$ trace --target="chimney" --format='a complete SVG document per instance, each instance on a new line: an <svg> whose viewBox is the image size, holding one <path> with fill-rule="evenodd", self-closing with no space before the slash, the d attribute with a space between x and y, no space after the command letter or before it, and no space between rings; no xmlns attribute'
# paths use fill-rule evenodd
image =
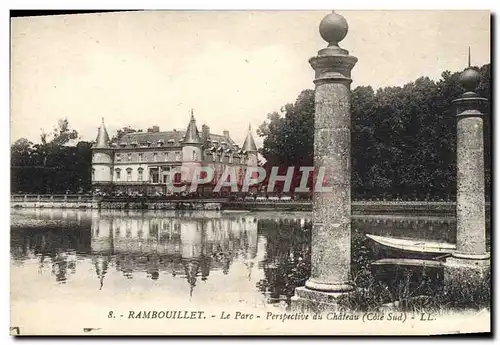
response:
<svg viewBox="0 0 500 345"><path fill-rule="evenodd" d="M210 129L208 125L204 124L202 126L202 142L208 142L206 141L210 139Z"/></svg>
<svg viewBox="0 0 500 345"><path fill-rule="evenodd" d="M155 133L159 132L159 126L156 125L152 126L153 127L147 129L147 132L151 133Z"/></svg>
<svg viewBox="0 0 500 345"><path fill-rule="evenodd" d="M228 140L230 139L229 132L228 130L224 130L223 132L223 136Z"/></svg>

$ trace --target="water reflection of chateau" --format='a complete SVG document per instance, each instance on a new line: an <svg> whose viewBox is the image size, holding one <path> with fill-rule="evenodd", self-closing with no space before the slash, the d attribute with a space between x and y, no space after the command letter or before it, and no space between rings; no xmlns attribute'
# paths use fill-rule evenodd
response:
<svg viewBox="0 0 500 345"><path fill-rule="evenodd" d="M160 215L156 217L129 214L125 216L111 213L105 214L96 212L92 214L91 245L92 258L102 287L105 283L105 277L112 262L127 278L132 278L138 272L146 272L151 279L156 280L165 275L185 278L189 284L192 293L198 279L206 280L212 271L220 271L224 274L228 274L231 264L236 260L243 262L250 273L256 261L257 249L257 220L253 217L224 217L211 215L207 217L196 213L184 216L174 215L170 216Z"/></svg>

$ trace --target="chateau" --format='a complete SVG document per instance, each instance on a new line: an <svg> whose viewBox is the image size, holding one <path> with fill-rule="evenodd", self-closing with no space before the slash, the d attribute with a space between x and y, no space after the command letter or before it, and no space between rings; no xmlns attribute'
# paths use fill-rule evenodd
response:
<svg viewBox="0 0 500 345"><path fill-rule="evenodd" d="M200 133L196 124L193 111L186 131L173 130L161 132L158 126L154 126L146 132L137 132L124 134L117 142L111 142L103 121L98 130L96 141L92 149L92 184L94 193L120 193L150 195L169 195L174 193L172 186L186 186L188 192L194 176L187 174L173 173L183 169L193 171L197 168L208 167L214 171L214 176L211 182L199 185L197 189L198 194L210 195L223 173L226 167L234 168L238 178L238 182L242 181L247 167L252 166L257 166L257 150L250 126L245 141L241 147L230 138L229 131L225 130L222 135L210 133L209 126L203 125ZM226 192L229 188L221 190Z"/></svg>

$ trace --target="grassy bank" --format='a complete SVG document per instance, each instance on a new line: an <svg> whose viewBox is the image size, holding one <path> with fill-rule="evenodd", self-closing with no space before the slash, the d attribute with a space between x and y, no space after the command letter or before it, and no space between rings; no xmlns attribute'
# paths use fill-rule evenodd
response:
<svg viewBox="0 0 500 345"><path fill-rule="evenodd" d="M356 311L370 311L388 308L404 311L425 311L473 310L490 309L491 291L491 276L487 274L479 285L464 279L458 279L455 284L443 285L444 272L442 268L421 267L407 268L392 266L385 271L373 270L371 263L377 258L371 243L359 229L353 227L352 238L352 279L355 285L355 291L339 298L339 304L349 310ZM275 243L272 248L267 248L268 255L263 262L265 277L257 285L262 292L269 295L271 300L289 299L294 295L296 287L303 286L310 274L311 263L310 256L311 223L307 222L303 225L293 221L286 221L274 226L270 226L264 230L277 239L268 243Z"/></svg>

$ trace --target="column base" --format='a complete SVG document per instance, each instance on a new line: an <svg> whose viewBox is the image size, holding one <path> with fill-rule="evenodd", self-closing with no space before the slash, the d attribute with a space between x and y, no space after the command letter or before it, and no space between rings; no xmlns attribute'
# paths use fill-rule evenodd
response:
<svg viewBox="0 0 500 345"><path fill-rule="evenodd" d="M477 259L478 255L472 256L476 258L468 258L458 257L454 255L446 259L444 266L444 287L450 296L456 296L461 299L468 300L474 296L479 295L483 296L491 293L490 279L491 267L491 263L489 258Z"/></svg>
<svg viewBox="0 0 500 345"><path fill-rule="evenodd" d="M343 308L339 303L340 298L344 298L354 291L352 285L350 285L350 290L339 292L330 292L314 290L306 287L297 287L295 290L295 294L291 299L291 303L290 307L293 312L310 313L321 313L338 311Z"/></svg>

